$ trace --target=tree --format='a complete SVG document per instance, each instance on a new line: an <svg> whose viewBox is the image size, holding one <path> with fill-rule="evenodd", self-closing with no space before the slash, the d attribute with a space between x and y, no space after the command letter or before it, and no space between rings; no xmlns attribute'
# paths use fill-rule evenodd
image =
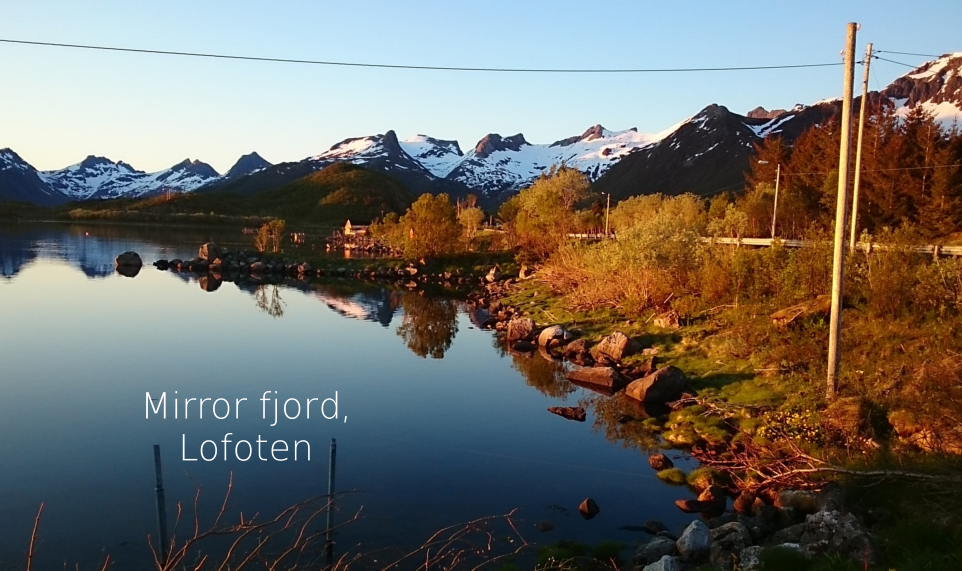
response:
<svg viewBox="0 0 962 571"><path fill-rule="evenodd" d="M478 230L483 222L485 217L484 212L476 206L466 207L461 209L458 215L458 220L462 227L464 236L467 240L471 240L475 238Z"/></svg>
<svg viewBox="0 0 962 571"><path fill-rule="evenodd" d="M590 195L590 184L586 176L575 168L553 168L539 178L528 188L523 190L515 197L505 203L499 211L499 217L502 221L512 243L523 257L543 260L565 243L578 222L575 212L576 204Z"/></svg>
<svg viewBox="0 0 962 571"><path fill-rule="evenodd" d="M460 243L461 229L452 204L447 194L440 194L436 196L429 194L422 194L400 219L398 225L405 234L403 247L405 259L417 259L423 257L431 257L456 252Z"/></svg>
<svg viewBox="0 0 962 571"><path fill-rule="evenodd" d="M286 222L281 219L274 219L260 226L255 236L254 240L255 248L261 252L272 252L277 253L280 249L286 229Z"/></svg>

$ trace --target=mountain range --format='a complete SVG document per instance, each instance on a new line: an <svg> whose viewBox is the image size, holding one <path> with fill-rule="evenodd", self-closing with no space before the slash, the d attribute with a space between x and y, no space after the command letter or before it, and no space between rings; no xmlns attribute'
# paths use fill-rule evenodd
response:
<svg viewBox="0 0 962 571"><path fill-rule="evenodd" d="M483 205L497 205L555 165L563 164L584 171L599 191L611 193L615 198L657 192L668 194L691 192L705 196L741 188L755 145L768 135L781 135L790 145L803 131L840 113L841 99L828 99L809 105L797 105L789 110L766 110L760 107L742 115L715 104L659 133L643 134L633 128L614 132L596 124L579 134L551 143L529 143L523 135L487 135L465 153L457 142L420 134L401 141L393 131L341 141L325 151L302 160L272 165L254 152L243 157L223 176L206 163L189 159L156 173L146 173L124 163L93 156L60 170L39 171L21 159L12 149L0 149L0 199L51 205L72 201L126 197L146 197L172 192L230 192L251 196L288 184L336 162L347 162L389 175L416 192L446 192L458 196L470 193L478 194ZM901 113L918 104L948 126L962 118L962 52L942 56L911 71L870 97Z"/></svg>

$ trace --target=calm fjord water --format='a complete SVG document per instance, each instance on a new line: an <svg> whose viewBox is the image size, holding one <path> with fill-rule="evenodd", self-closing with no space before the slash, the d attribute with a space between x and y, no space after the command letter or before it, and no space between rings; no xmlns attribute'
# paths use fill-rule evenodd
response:
<svg viewBox="0 0 962 571"><path fill-rule="evenodd" d="M200 485L202 516L216 510L233 473L233 512L273 514L292 503L325 493L328 443L338 439L337 490L359 490L344 499L336 516L344 519L362 508L362 519L340 530L337 547L417 545L440 527L517 508L521 531L529 541L545 543L562 539L635 541L639 533L617 529L656 517L678 529L688 520L672 504L687 492L659 483L641 451L606 440L604 429L593 427L593 412L586 423L571 422L546 412L547 406L572 405L589 395L550 376L547 383L524 376L514 358L498 351L491 333L476 329L457 302L342 281L291 287L241 287L228 283L208 293L194 280L148 267L131 280L113 272L113 257L126 250L138 250L147 264L160 257L191 257L203 240L243 243L240 233L90 226L0 224L0 570L21 565L38 505L45 501L38 564L47 569L77 562L89 569L107 552L121 568L143 568L151 560L145 536L155 530L152 445L162 446L169 515L178 501L189 506ZM309 440L312 460L282 461L236 460L232 444L225 462L221 443L217 461L182 461L182 439L187 441L187 457L198 458L202 440L221 441L229 431L231 440ZM338 420L323 420L313 404L311 420L262 420L260 399L266 390L282 400L338 397ZM232 416L172 419L174 390L179 398L228 398ZM145 418L145 396L168 392L168 419ZM578 516L577 505L589 495L601 506L601 515L588 522ZM551 519L557 529L541 534L534 524ZM234 402L247 397L236 420Z"/></svg>

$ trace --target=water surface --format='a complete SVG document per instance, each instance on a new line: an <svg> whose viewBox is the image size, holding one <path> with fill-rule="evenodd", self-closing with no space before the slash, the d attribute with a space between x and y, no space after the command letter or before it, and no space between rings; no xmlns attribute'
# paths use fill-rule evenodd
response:
<svg viewBox="0 0 962 571"><path fill-rule="evenodd" d="M45 502L38 565L48 569L76 562L89 569L107 552L122 569L149 565L146 535L155 529L152 445L161 445L170 519L177 501L189 506L199 485L205 515L219 507L229 476L233 476L232 512L272 514L293 503L325 492L329 440L338 439L337 490L357 490L340 501L337 517L344 518L361 510L362 519L339 530L338 548L396 545L414 546L440 527L518 508L519 529L529 541L543 543L563 539L636 541L639 533L617 529L657 518L678 529L688 520L672 503L688 492L659 483L642 452L611 435L619 429L600 422L591 409L587 423L570 422L545 411L548 406L571 405L598 397L565 383L562 365L502 353L490 332L476 329L462 304L451 298L347 281L304 283L295 287L228 283L209 293L193 278L146 268L133 279L115 274L112 259L124 250L137 250L148 264L157 258L192 257L198 244L209 239L241 245L249 239L238 232L103 226L6 224L0 232L0 570L21 565L38 505ZM232 440L309 441L311 461L240 461L220 448L217 461L183 461L182 440L194 459L203 440L221 441L229 431ZM145 395L227 399L233 409L229 419L172 419L172 402L168 402L168 419L145 418ZM260 399L266 390L279 399L338 398L338 420L320 419L315 402L311 419L262 420ZM588 522L577 516L577 505L589 495L601 506L601 515ZM558 527L545 534L534 529L538 521L550 520ZM237 420L233 403L246 397Z"/></svg>

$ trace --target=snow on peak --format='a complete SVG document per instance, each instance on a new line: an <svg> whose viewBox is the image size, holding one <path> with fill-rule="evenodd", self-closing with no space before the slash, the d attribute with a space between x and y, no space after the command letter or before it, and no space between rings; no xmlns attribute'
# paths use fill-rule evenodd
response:
<svg viewBox="0 0 962 571"><path fill-rule="evenodd" d="M464 155L457 141L440 140L422 134L418 134L399 143L401 148L409 155L420 163L437 178L444 178L458 165Z"/></svg>
<svg viewBox="0 0 962 571"><path fill-rule="evenodd" d="M137 170L123 162L114 162L106 158L90 155L80 162L58 170L38 172L39 177L52 188L75 200L83 200L96 198L139 197L162 193L167 191L178 192L190 192L219 177L217 172L207 164L199 161L187 159L168 169L150 174Z"/></svg>

